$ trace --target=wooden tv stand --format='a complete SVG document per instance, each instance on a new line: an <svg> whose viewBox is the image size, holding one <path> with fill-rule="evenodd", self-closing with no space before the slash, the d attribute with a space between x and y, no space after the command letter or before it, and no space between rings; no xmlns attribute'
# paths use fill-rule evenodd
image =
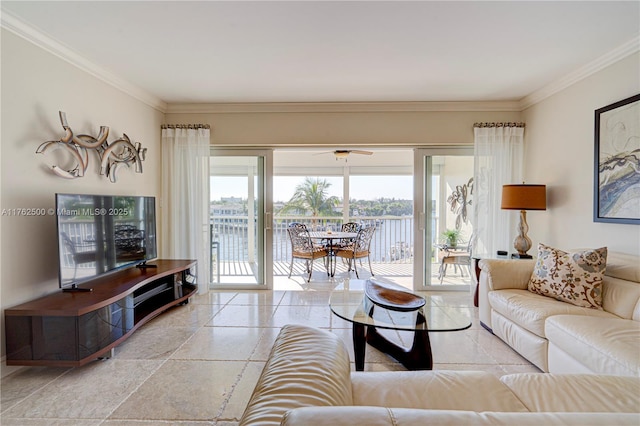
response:
<svg viewBox="0 0 640 426"><path fill-rule="evenodd" d="M91 292L58 292L5 310L6 358L7 365L52 366L81 366L108 353L132 334L136 329L172 306L185 303L198 291L195 279L196 260L155 260L148 263L157 266L144 268L133 267L102 276L79 286L81 288L92 288Z"/></svg>

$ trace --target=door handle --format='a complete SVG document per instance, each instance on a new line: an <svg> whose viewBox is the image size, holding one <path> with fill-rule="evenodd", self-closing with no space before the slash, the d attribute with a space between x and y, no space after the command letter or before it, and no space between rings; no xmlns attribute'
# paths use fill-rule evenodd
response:
<svg viewBox="0 0 640 426"><path fill-rule="evenodd" d="M271 217L272 213L270 212L265 212L265 230L271 230L272 226L272 219Z"/></svg>

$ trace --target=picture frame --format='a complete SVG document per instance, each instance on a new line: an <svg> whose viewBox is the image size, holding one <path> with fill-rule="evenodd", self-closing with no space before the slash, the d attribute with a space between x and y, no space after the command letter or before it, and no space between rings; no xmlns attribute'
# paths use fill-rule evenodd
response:
<svg viewBox="0 0 640 426"><path fill-rule="evenodd" d="M594 150L594 222L602 222L626 224L640 224L640 94L638 94L595 110Z"/></svg>

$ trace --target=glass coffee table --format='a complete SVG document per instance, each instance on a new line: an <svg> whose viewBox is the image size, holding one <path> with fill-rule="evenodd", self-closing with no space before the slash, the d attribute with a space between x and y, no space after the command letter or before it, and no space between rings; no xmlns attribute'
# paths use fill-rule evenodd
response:
<svg viewBox="0 0 640 426"><path fill-rule="evenodd" d="M337 316L352 323L355 365L357 371L364 371L365 347L367 343L397 360L409 370L431 370L433 366L432 352L428 332L451 332L471 328L471 321L469 308L445 306L429 296L425 296L425 305L414 311L401 311L387 308L373 303L365 294L365 280L347 280L335 288L330 297L330 309ZM412 346L407 349L392 342L378 332L378 328L414 332ZM374 280L385 287L407 292L406 288L381 280Z"/></svg>

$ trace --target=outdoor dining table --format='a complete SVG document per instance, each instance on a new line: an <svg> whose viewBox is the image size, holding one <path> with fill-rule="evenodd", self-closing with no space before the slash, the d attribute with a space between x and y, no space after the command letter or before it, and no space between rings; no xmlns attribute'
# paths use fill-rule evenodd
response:
<svg viewBox="0 0 640 426"><path fill-rule="evenodd" d="M336 265L336 258L334 250L334 240L348 239L347 240L356 238L358 234L355 232L342 232L320 231L314 231L309 233L311 239L318 240L327 240L328 244L328 260L327 271L331 277L335 277Z"/></svg>

